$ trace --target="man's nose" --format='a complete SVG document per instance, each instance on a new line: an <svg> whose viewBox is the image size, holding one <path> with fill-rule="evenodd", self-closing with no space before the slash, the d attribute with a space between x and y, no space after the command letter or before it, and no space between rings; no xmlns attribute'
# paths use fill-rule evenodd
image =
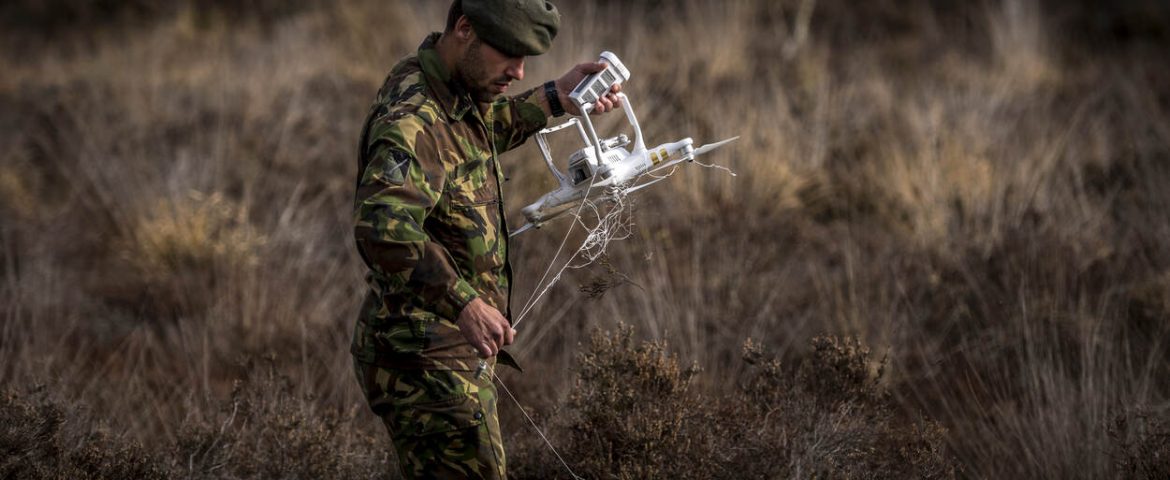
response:
<svg viewBox="0 0 1170 480"><path fill-rule="evenodd" d="M505 70L505 74L518 81L523 79L524 73L524 57L520 57L509 62Z"/></svg>

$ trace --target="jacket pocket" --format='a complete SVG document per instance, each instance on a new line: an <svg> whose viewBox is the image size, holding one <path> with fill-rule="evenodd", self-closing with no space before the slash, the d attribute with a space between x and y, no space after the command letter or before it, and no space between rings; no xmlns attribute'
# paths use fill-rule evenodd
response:
<svg viewBox="0 0 1170 480"><path fill-rule="evenodd" d="M447 192L447 205L442 228L434 230L434 237L448 250L467 279L478 275L497 272L503 266L503 238L500 200L494 179L480 179L473 173L454 181Z"/></svg>
<svg viewBox="0 0 1170 480"><path fill-rule="evenodd" d="M448 180L445 190L452 205L466 207L490 204L499 202L498 188L493 173L493 161L489 155L482 158L469 161L460 166Z"/></svg>

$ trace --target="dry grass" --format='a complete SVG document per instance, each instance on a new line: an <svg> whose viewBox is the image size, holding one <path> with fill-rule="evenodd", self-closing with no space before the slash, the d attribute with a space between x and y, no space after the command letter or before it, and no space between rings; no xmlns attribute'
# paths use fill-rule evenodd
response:
<svg viewBox="0 0 1170 480"><path fill-rule="evenodd" d="M606 265L570 273L524 323L515 352L535 374L503 378L546 426L573 466L593 477L964 476L999 478L1167 477L1170 419L1170 124L1170 72L1161 55L1170 41L1170 12L1153 2L1120 2L1109 8L1028 0L964 3L821 0L622 2L561 2L566 22L552 54L528 61L526 87L609 48L621 55L635 75L627 87L651 143L688 135L702 143L740 134L742 140L708 160L732 167L739 177L691 167L637 198L635 236L611 249ZM0 476L220 477L233 478L374 476L389 463L383 431L360 404L346 345L361 293L362 266L352 251L349 228L356 137L370 99L390 65L444 20L445 1L88 1L9 2L0 7L0 377L6 389L1 447L27 462L0 461ZM504 411L515 473L523 479L565 475L510 405ZM513 243L518 303L524 301L555 250L562 226L526 234ZM533 147L505 155L510 212L552 186ZM741 346L748 337L764 349L745 364ZM619 332L579 345L594 327Z"/></svg>

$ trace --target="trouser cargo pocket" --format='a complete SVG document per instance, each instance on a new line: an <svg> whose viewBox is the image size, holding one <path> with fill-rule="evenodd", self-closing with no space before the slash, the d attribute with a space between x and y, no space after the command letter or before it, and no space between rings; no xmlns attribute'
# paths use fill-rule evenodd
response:
<svg viewBox="0 0 1170 480"><path fill-rule="evenodd" d="M407 437L423 437L431 435L448 433L459 430L477 427L482 424L483 415L478 407L478 402L468 394L436 402L408 404L399 406L403 411L410 411L408 415L391 415L387 426L392 436L396 438Z"/></svg>

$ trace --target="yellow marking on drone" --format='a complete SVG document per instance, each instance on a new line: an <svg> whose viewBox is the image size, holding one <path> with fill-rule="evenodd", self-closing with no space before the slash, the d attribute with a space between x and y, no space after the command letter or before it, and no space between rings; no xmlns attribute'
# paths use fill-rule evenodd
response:
<svg viewBox="0 0 1170 480"><path fill-rule="evenodd" d="M654 151L650 152L650 157L653 165L656 165L670 157L666 149L663 149L659 151Z"/></svg>

